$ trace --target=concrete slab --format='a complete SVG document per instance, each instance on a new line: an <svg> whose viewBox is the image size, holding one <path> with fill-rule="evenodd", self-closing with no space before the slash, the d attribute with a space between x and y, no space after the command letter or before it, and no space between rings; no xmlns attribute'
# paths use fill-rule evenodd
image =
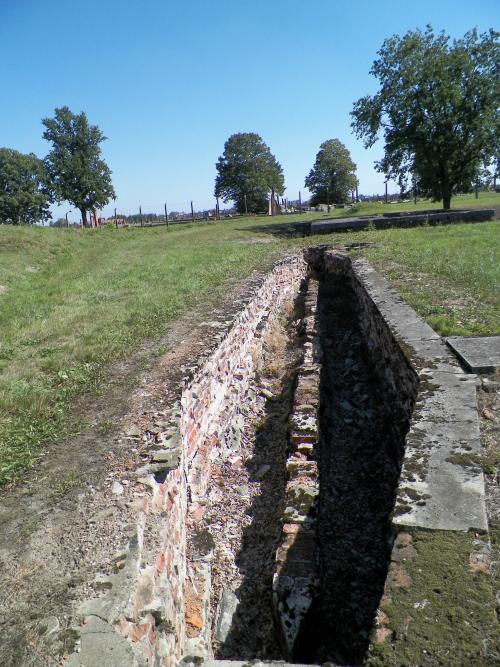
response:
<svg viewBox="0 0 500 667"><path fill-rule="evenodd" d="M419 373L420 381L419 391L414 410L413 421L418 420L436 421L438 423L447 422L451 424L458 422L468 422L476 424L478 428L477 400L476 393L477 377L465 374L455 374L433 370L428 370Z"/></svg>
<svg viewBox="0 0 500 667"><path fill-rule="evenodd" d="M470 372L475 373L492 373L500 368L500 336L492 337L447 337L445 341Z"/></svg>
<svg viewBox="0 0 500 667"><path fill-rule="evenodd" d="M316 667L313 665L303 665L296 663L290 663L282 661L263 661L255 659L250 661L236 660L208 660L202 663L204 667L278 667Z"/></svg>
<svg viewBox="0 0 500 667"><path fill-rule="evenodd" d="M426 371L426 363L431 365L429 370L433 370L452 373L458 375L463 375L464 373L454 355L450 354L450 350L441 339L429 339L411 339L411 346L413 353L411 361L414 366L418 366Z"/></svg>
<svg viewBox="0 0 500 667"><path fill-rule="evenodd" d="M481 447L477 424L466 421L449 423L444 418L441 422L417 420L414 428L408 437L401 479L398 491L397 514L393 520L397 525L418 526L433 529L465 531L471 528L487 533L488 528L484 497L484 480L482 471L476 463Z"/></svg>
<svg viewBox="0 0 500 667"><path fill-rule="evenodd" d="M474 529L486 532L488 528L485 504L483 475L476 459L481 450L476 392L478 377L463 372L454 356L437 333L433 331L411 307L407 305L385 279L363 260L357 260L354 264L355 270L419 377L420 385L407 438L402 473L398 489L395 515L393 520L395 524L435 529L464 531Z"/></svg>
<svg viewBox="0 0 500 667"><path fill-rule="evenodd" d="M135 654L131 643L117 633L113 627L97 616L88 617L86 624L81 629L80 652L72 654L64 663L65 667L147 667L148 663L146 658Z"/></svg>

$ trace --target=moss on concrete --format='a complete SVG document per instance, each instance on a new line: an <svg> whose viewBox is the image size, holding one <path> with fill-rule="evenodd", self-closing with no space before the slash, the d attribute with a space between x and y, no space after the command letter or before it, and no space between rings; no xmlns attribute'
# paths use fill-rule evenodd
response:
<svg viewBox="0 0 500 667"><path fill-rule="evenodd" d="M499 649L497 640L499 632L490 574L471 570L469 560L474 548L474 534L445 531L426 531L421 528L404 531L406 549L396 544L379 615L379 624L365 662L366 667L456 667L473 665L477 667L492 667L499 664ZM408 552L407 544L413 548Z"/></svg>
<svg viewBox="0 0 500 667"><path fill-rule="evenodd" d="M449 456L445 460L448 462L467 468L475 468L480 467L480 458L478 455L472 454L468 452L455 452Z"/></svg>

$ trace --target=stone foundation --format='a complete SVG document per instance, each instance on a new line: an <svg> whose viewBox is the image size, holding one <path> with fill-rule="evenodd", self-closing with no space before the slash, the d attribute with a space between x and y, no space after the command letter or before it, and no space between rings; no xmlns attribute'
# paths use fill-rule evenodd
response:
<svg viewBox="0 0 500 667"><path fill-rule="evenodd" d="M467 393L471 390L434 333L403 305L363 262L353 266L348 257L321 245L279 262L271 273L252 282L232 311L203 324L207 339L206 352L184 371L184 377L170 407L147 428L149 446L143 466L135 472L137 535L116 562L117 573L110 581L111 591L82 605L79 649L66 661L68 666L173 667L212 659L215 625L210 597L214 542L209 525L202 524L213 467L238 453L245 424L243 406L255 400L254 383L265 335L286 304L293 302L305 280L304 311L302 315L303 357L296 373L285 464L281 474L285 480L283 526L276 547L275 575L269 594L285 659L305 662L334 660L342 664L358 663L368 643L390 562L394 522L441 529L446 500L434 479L451 469L446 481L461 498L463 477L435 444L436 410L467 411L467 425L472 411ZM474 489L466 488L474 503L474 514L453 518L452 530L484 526L479 486L483 479L476 475ZM454 432L451 417L440 430L455 447L466 424ZM238 605L237 593L227 592L227 618L218 618L218 624L231 624L231 610ZM410 475L409 465L415 457L427 457L429 470ZM396 499L404 506L402 516L393 516ZM424 385L431 364L435 364L431 385ZM404 332L396 320L407 318Z"/></svg>

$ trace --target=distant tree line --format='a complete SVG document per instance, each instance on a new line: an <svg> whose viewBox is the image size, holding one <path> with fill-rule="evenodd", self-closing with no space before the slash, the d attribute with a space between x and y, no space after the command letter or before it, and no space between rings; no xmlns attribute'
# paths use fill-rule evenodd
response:
<svg viewBox="0 0 500 667"><path fill-rule="evenodd" d="M429 25L424 31L410 31L403 36L394 36L384 41L370 72L381 85L376 95L362 97L353 106L351 127L356 136L363 139L366 147L370 147L383 135L385 156L374 165L384 177L397 182L401 193L412 193L442 201L445 209L449 208L452 195L496 183L500 165L500 58L499 33L492 30L480 35L474 30L453 41L443 32L436 34ZM41 120L45 128L43 136L52 146L45 159L8 148L0 148L0 223L30 224L51 219L50 204L67 200L80 211L84 226L91 226L97 210L115 198L110 169L101 157L101 144L106 138L98 127L89 123L85 113L74 114L66 106L55 110L54 117ZM229 137L217 162L214 193L219 211L219 200L233 203L238 213L272 213L279 209L285 186L282 167L262 138L257 133L241 132ZM358 187L356 167L346 146L338 139L328 139L321 144L305 183L311 194L311 204L346 204ZM143 214L142 221L153 222L159 218L156 214ZM140 221L140 214L128 218Z"/></svg>
<svg viewBox="0 0 500 667"><path fill-rule="evenodd" d="M388 179L396 180L402 193L416 193L443 202L443 208L449 209L452 195L493 183L495 188L500 166L500 60L499 33L492 30L480 35L474 29L453 43L444 32L437 34L428 25L425 31L411 31L402 37L394 36L384 42L370 73L380 81L380 91L373 96L362 97L354 104L352 128L357 137L364 139L366 147L372 147L381 131L385 140L384 158L376 163L376 169ZM283 194L284 182L281 166L258 134L245 133L231 135L216 166L215 196L234 201L239 212L264 212L270 193ZM312 193L311 203L344 204L358 184L355 165L347 148L336 138L322 143L305 184Z"/></svg>
<svg viewBox="0 0 500 667"><path fill-rule="evenodd" d="M51 219L50 204L68 201L80 211L83 226L91 226L91 217L96 217L96 210L107 204L115 195L109 168L101 157L101 143L106 139L98 127L89 123L85 113L74 114L66 106L55 110L54 117L41 120L46 129L42 136L53 145L51 150L43 160L32 154L25 155L15 150L7 148L0 149L0 223L15 224L31 224Z"/></svg>

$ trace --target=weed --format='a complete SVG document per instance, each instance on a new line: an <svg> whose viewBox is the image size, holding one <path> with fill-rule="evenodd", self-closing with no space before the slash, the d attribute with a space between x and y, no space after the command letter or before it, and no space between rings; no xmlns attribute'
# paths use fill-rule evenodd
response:
<svg viewBox="0 0 500 667"><path fill-rule="evenodd" d="M52 491L52 496L62 496L69 492L72 489L79 484L80 480L79 475L74 471L70 471L66 476L62 478L54 484Z"/></svg>
<svg viewBox="0 0 500 667"><path fill-rule="evenodd" d="M115 429L116 425L116 424L113 420L107 419L103 419L98 423L97 427L99 432L104 435L111 433Z"/></svg>
<svg viewBox="0 0 500 667"><path fill-rule="evenodd" d="M469 452L456 452L444 459L448 462L464 467L477 468L480 464L480 458L478 455L472 454Z"/></svg>

